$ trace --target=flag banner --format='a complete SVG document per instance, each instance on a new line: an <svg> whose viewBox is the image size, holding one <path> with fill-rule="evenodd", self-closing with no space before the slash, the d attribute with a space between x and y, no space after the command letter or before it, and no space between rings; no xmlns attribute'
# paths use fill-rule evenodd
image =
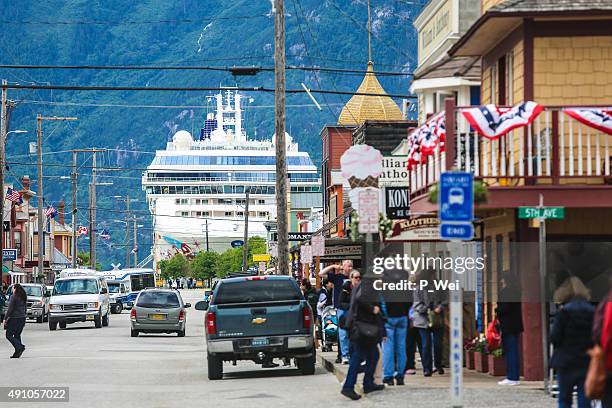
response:
<svg viewBox="0 0 612 408"><path fill-rule="evenodd" d="M432 117L424 124L418 128L414 129L408 136L408 170L412 170L416 164L422 163L426 163L427 157L434 154L437 148L442 152L445 150L445 140L446 136L445 125L445 112L440 112Z"/></svg>
<svg viewBox="0 0 612 408"><path fill-rule="evenodd" d="M102 229L99 234L100 238L104 240L109 240L110 238L110 232L106 229Z"/></svg>
<svg viewBox="0 0 612 408"><path fill-rule="evenodd" d="M49 218L55 218L57 215L57 210L51 205L49 205L45 211L45 216Z"/></svg>
<svg viewBox="0 0 612 408"><path fill-rule="evenodd" d="M135 246L131 251L132 255L133 254L138 252L138 246Z"/></svg>
<svg viewBox="0 0 612 408"><path fill-rule="evenodd" d="M20 205L20 204L24 203L20 192L9 187L7 190L6 198L12 202Z"/></svg>
<svg viewBox="0 0 612 408"><path fill-rule="evenodd" d="M479 134L488 139L494 140L506 134L511 130L531 124L536 117L542 112L543 106L531 101L525 101L511 108L501 108L491 104L481 106L462 110L462 114L469 123Z"/></svg>
<svg viewBox="0 0 612 408"><path fill-rule="evenodd" d="M564 114L590 127L601 131L609 135L612 135L612 107L608 107L606 108L570 108L562 110Z"/></svg>
<svg viewBox="0 0 612 408"><path fill-rule="evenodd" d="M87 227L83 226L79 226L77 233L80 235L87 235L89 231Z"/></svg>

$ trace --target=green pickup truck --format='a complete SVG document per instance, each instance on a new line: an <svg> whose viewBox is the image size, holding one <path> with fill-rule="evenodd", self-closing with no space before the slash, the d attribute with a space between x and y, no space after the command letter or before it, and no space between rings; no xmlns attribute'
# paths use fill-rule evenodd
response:
<svg viewBox="0 0 612 408"><path fill-rule="evenodd" d="M250 360L263 365L270 362L275 358L295 358L297 366L304 375L315 374L314 326L312 310L302 294L296 282L288 276L253 276L224 279L218 282L213 291L211 302L201 301L195 305L196 310L206 310L205 323L208 369L208 376L211 381L223 378L223 361Z"/></svg>

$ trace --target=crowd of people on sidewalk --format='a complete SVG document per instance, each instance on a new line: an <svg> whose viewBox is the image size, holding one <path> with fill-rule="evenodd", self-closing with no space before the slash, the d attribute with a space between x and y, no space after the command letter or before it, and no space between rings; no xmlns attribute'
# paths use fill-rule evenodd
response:
<svg viewBox="0 0 612 408"><path fill-rule="evenodd" d="M444 375L443 354L443 342L447 304L445 293L414 289L412 299L397 299L386 293L376 293L372 285L361 285L362 276L349 259L339 264L329 265L320 271L322 287L318 292L307 277L301 281L301 287L305 297L311 306L321 331L321 317L326 308L335 307L339 327L336 364L348 364L348 372L341 390L341 394L355 401L362 397L355 390L358 374L363 373L363 390L365 394L382 390L387 386L404 385L406 375L416 375L416 354L418 349L424 376ZM558 403L560 408L572 407L574 388L577 393L578 408L591 407L587 389L591 383L594 350L599 350L599 356L604 362L603 386L599 384L598 392L604 408L612 406L612 309L609 305L612 300L612 291L597 308L590 301L590 292L577 277L571 277L556 290L554 300L559 306L550 333L550 341L555 349L549 364L557 373ZM501 345L507 368L507 377L497 383L503 386L519 385L520 367L519 337L524 330L520 300L514 299L516 280L508 275L500 279L501 286L495 312L501 338ZM409 276L403 271L385 272L384 280L391 282L409 279L430 281L435 279L435 270L422 270L415 276Z"/></svg>

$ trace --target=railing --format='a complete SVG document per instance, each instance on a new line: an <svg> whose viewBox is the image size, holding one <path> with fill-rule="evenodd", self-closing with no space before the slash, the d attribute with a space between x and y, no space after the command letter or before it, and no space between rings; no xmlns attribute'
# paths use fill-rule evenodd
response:
<svg viewBox="0 0 612 408"><path fill-rule="evenodd" d="M607 184L611 182L610 150L610 136L596 129L587 126L562 113L563 107L546 107L531 125L513 130L496 140L490 140L483 137L470 127L461 111L471 107L455 107L451 105L446 108L447 152L439 152L439 148L422 164L417 165L410 173L411 193L416 195L426 192L428 188L438 181L440 173L451 168L461 171L472 171L476 178L484 180L488 186L506 186L588 184Z"/></svg>

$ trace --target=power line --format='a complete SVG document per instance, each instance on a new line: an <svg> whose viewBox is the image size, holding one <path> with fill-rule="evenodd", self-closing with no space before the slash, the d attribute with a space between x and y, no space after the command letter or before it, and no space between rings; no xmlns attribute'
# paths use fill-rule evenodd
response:
<svg viewBox="0 0 612 408"><path fill-rule="evenodd" d="M167 91L178 92L192 92L223 91L260 92L265 92L274 93L274 88L256 87L147 87L125 86L85 86L63 85L29 85L11 84L6 86L9 89L25 89L38 90L42 89L51 90L80 91L146 91L163 92ZM417 99L415 95L396 94L340 91L317 89L310 89L311 94L312 93L346 95L352 95L373 96L412 99ZM307 92L303 89L287 89L285 93L296 94L302 94Z"/></svg>
<svg viewBox="0 0 612 408"><path fill-rule="evenodd" d="M0 64L0 68L5 69L32 69L36 70L43 69L52 69L57 70L61 69L72 70L117 70L121 71L126 70L155 70L159 71L168 70L178 70L176 71L189 70L222 71L234 73L245 68L257 72L274 72L274 67L250 66L243 67L235 66L230 67L228 66L193 66L189 65L185 66L159 65L152 66L142 65L32 65L10 64ZM364 70L337 68L330 68L314 66L287 65L285 69L290 70L314 71L321 72L364 75L368 72ZM375 73L380 76L411 76L412 73L397 71L380 71Z"/></svg>
<svg viewBox="0 0 612 408"><path fill-rule="evenodd" d="M24 20L19 21L9 20L0 20L0 24L26 25L136 25L159 24L171 24L196 23L213 22L219 20L242 20L255 19L269 16L266 14L261 14L259 15L229 16L225 17L220 17L216 16L212 17L205 17L196 19L152 20L96 20L80 20L48 21Z"/></svg>

